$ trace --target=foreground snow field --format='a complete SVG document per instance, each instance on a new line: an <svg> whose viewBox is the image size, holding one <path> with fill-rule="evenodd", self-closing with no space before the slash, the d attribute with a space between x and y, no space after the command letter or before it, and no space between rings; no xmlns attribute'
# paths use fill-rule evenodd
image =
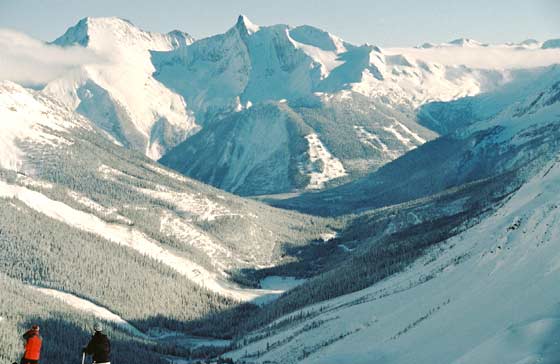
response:
<svg viewBox="0 0 560 364"><path fill-rule="evenodd" d="M405 271L367 289L304 309L304 313L313 317L233 353L234 358L247 357L247 362L308 363L354 363L415 364L419 363L464 364L514 364L558 363L560 356L560 294L557 286L560 278L560 165L560 159L550 164L511 197L499 210L476 226L444 242ZM265 354L251 358L258 351Z"/></svg>

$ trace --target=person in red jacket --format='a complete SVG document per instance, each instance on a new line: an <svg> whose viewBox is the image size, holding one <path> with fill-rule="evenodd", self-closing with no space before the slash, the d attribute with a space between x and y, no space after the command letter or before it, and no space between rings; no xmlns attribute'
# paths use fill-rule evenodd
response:
<svg viewBox="0 0 560 364"><path fill-rule="evenodd" d="M25 352L20 364L39 364L40 355L42 344L42 339L39 333L39 325L34 325L23 335L23 339L26 341L25 348Z"/></svg>

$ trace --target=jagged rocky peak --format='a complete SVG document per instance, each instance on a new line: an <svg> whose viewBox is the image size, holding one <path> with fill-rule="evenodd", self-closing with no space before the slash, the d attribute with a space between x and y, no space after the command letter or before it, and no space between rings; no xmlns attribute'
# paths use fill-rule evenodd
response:
<svg viewBox="0 0 560 364"><path fill-rule="evenodd" d="M88 24L91 18L86 17L81 19L77 24L67 29L67 31L61 36L53 41L52 43L61 46L80 45L86 47L89 42L88 28Z"/></svg>
<svg viewBox="0 0 560 364"><path fill-rule="evenodd" d="M237 20L236 27L242 34L253 34L260 30L260 27L252 22L250 21L248 17L242 14L240 15L239 15Z"/></svg>

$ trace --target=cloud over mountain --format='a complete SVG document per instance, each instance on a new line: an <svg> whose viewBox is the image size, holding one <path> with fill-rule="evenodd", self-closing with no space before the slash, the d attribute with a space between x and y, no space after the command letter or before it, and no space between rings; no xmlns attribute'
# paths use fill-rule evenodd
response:
<svg viewBox="0 0 560 364"><path fill-rule="evenodd" d="M8 29L0 29L0 79L5 79L30 86L40 86L83 65L102 62L103 58L89 49L78 47L62 47L46 43L19 32Z"/></svg>
<svg viewBox="0 0 560 364"><path fill-rule="evenodd" d="M504 46L500 47L496 46L490 47L461 47L447 46L445 47L423 48L387 48L383 50L389 54L406 54L427 62L434 62L446 65L464 65L471 68L490 69L515 69L539 67L543 67L560 63L560 50L554 49L521 49L514 47Z"/></svg>

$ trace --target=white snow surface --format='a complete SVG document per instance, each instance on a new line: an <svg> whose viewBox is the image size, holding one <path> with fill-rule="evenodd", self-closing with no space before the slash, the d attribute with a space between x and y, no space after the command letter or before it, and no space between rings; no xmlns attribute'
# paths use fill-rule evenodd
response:
<svg viewBox="0 0 560 364"><path fill-rule="evenodd" d="M53 289L34 286L29 286L33 289L44 294L55 298L76 309L90 314L100 319L114 323L135 336L146 337L142 332L118 315L88 300L69 293Z"/></svg>
<svg viewBox="0 0 560 364"><path fill-rule="evenodd" d="M166 249L139 231L127 226L105 222L96 216L73 208L61 202L53 200L38 192L19 186L0 181L0 198L16 198L29 207L49 217L67 224L78 229L96 234L110 241L134 250L141 254L154 259L168 266L195 283L211 291L243 301L253 301L261 302L272 299L283 292L277 291L250 289L244 289L222 279L216 274L209 271L185 257Z"/></svg>
<svg viewBox="0 0 560 364"><path fill-rule="evenodd" d="M354 129L355 129L359 139L362 143L369 146L374 149L378 150L384 154L392 157L393 160L395 158L399 155L395 151L391 151L388 147L376 134L365 129L365 127L361 126L354 125Z"/></svg>
<svg viewBox="0 0 560 364"><path fill-rule="evenodd" d="M77 202L85 207L94 211L98 212L106 217L111 217L122 223L129 225L133 225L133 222L129 219L117 213L117 208L108 208L90 199L89 198L74 191L69 191L68 194L71 197Z"/></svg>
<svg viewBox="0 0 560 364"><path fill-rule="evenodd" d="M347 174L340 160L333 156L322 143L317 134L310 134L305 137L308 142L308 146L309 164L303 168L310 177L310 180L307 189L320 189L324 187L325 183L334 179L346 176Z"/></svg>
<svg viewBox="0 0 560 364"><path fill-rule="evenodd" d="M43 92L58 98L72 108L77 108L81 102L77 90L89 80L107 91L112 99L122 108L136 129L145 139L147 143L145 154L153 159L159 159L164 151L163 146L151 141L150 137L153 127L160 119L164 119L186 135L197 128L194 117L188 113L184 99L163 85L151 76L156 71L152 64L150 51L168 51L183 45L190 44L193 39L187 38L185 44L179 44L177 38L171 34L162 34L142 31L127 21L117 18L85 18L54 42L64 45L87 41L86 47L100 55L102 62L86 64L78 71L70 73L47 84Z"/></svg>
<svg viewBox="0 0 560 364"><path fill-rule="evenodd" d="M492 69L496 70L505 69L525 69L539 67L546 67L559 62L560 54L560 49L540 49L540 43L512 44L499 44L482 46L467 42L462 46L457 44L442 44L438 45L430 44L415 48L387 48L383 50L388 54L405 54L415 59L421 60L425 62L453 66L464 66L471 69Z"/></svg>
<svg viewBox="0 0 560 364"><path fill-rule="evenodd" d="M24 170L25 154L20 143L29 143L35 146L41 146L55 148L59 145L72 143L62 135L64 135L71 129L76 127L89 128L89 125L85 119L77 117L70 110L48 98L42 97L39 93L29 90L9 81L0 81L0 146L0 166L7 169L18 171Z"/></svg>
<svg viewBox="0 0 560 364"><path fill-rule="evenodd" d="M344 63L340 58L339 52L344 51L346 49L338 50L338 52L325 50L315 46L298 42L289 36L291 35L287 29L286 31L288 37L294 46L298 49L302 50L316 62L320 65L321 75L321 79L324 79L328 77L331 71Z"/></svg>
<svg viewBox="0 0 560 364"><path fill-rule="evenodd" d="M288 363L416 364L421 363L444 364L516 364L557 363L560 356L560 294L558 288L560 275L560 157L511 196L504 205L477 225L435 247L406 270L366 289L305 308L303 314L318 314L232 353L234 360L259 350L266 353L256 359L247 359L251 363L275 362ZM300 357L304 351L310 354L305 358ZM266 352L267 342L272 349Z"/></svg>

